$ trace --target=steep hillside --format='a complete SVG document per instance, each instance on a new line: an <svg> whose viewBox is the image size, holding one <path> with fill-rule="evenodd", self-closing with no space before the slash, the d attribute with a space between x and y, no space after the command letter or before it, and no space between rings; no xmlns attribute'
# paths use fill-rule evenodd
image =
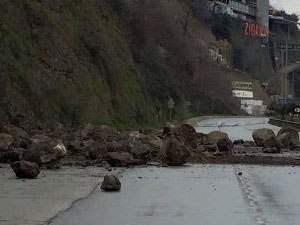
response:
<svg viewBox="0 0 300 225"><path fill-rule="evenodd" d="M191 3L177 0L134 1L108 0L1 0L0 5L0 65L1 71L0 114L1 122L13 121L17 122L30 119L36 121L57 120L70 125L77 125L89 122L96 123L113 123L118 126L128 127L141 124L151 124L163 121L167 114L166 102L170 97L174 98L176 105L175 114L179 118L198 113L214 113L210 103L215 103L216 112L225 113L238 112L235 100L231 98L230 79L217 67L208 62L204 38L208 38L205 26L195 19L191 12ZM188 106L187 102L192 102L192 107Z"/></svg>
<svg viewBox="0 0 300 225"><path fill-rule="evenodd" d="M108 5L103 1L80 1L76 0L62 1L35 1L31 0L17 1L6 0L0 2L1 18L0 32L1 38L1 88L3 89L1 99L1 114L8 119L17 115L28 117L32 116L44 119L55 119L70 123L94 122L99 123L108 122L112 119L139 122L139 114L147 115L149 109L140 84L138 72L135 67L122 27L118 24L118 19Z"/></svg>

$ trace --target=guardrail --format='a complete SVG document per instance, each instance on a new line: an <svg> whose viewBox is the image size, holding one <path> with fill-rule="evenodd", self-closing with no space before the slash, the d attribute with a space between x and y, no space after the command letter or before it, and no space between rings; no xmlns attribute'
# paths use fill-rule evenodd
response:
<svg viewBox="0 0 300 225"><path fill-rule="evenodd" d="M283 120L275 118L270 118L269 121L270 124L281 127L293 127L297 129L300 129L300 123L298 122Z"/></svg>

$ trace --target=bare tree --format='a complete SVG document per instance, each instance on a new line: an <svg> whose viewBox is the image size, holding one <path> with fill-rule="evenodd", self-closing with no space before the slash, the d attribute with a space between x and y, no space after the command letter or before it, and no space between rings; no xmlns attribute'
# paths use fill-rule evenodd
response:
<svg viewBox="0 0 300 225"><path fill-rule="evenodd" d="M183 34L184 38L185 38L191 23L193 22L194 18L193 13L190 8L187 8L184 16L182 19L181 23L183 30Z"/></svg>

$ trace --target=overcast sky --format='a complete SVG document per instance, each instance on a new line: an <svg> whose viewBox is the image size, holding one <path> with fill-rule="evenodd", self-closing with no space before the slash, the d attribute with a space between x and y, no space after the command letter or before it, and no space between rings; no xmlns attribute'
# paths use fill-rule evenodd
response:
<svg viewBox="0 0 300 225"><path fill-rule="evenodd" d="M295 14L300 15L300 0L270 0L270 4L280 9L284 9L286 12L291 13L297 13Z"/></svg>

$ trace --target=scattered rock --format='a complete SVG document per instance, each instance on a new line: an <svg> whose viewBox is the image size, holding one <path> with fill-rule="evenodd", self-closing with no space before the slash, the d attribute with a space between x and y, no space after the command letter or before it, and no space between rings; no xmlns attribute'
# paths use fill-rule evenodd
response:
<svg viewBox="0 0 300 225"><path fill-rule="evenodd" d="M13 125L8 125L4 126L2 130L3 130L3 132L11 135L15 138L17 139L20 138L28 138L28 134L24 129L17 127Z"/></svg>
<svg viewBox="0 0 300 225"><path fill-rule="evenodd" d="M211 144L210 139L208 135L203 133L197 133L197 139L198 145L211 145L212 143Z"/></svg>
<svg viewBox="0 0 300 225"><path fill-rule="evenodd" d="M264 128L262 129L258 129L253 132L252 136L254 140L257 145L257 146L262 147L263 147L266 140L275 138L276 137L274 133L271 129Z"/></svg>
<svg viewBox="0 0 300 225"><path fill-rule="evenodd" d="M133 156L134 158L139 160L143 162L141 163L146 163L151 159L150 155L150 151L148 147L142 144L138 144L134 146L133 146L131 150L130 151L130 152Z"/></svg>
<svg viewBox="0 0 300 225"><path fill-rule="evenodd" d="M171 166L177 166L185 164L187 159L190 155L190 153L188 149L180 142L173 137L171 137L173 136L169 137L164 140L162 148L160 154L160 158L163 164L164 164Z"/></svg>
<svg viewBox="0 0 300 225"><path fill-rule="evenodd" d="M282 148L289 148L293 146L294 146L291 135L290 133L283 133L279 135L278 134L277 138L280 143Z"/></svg>
<svg viewBox="0 0 300 225"><path fill-rule="evenodd" d="M196 149L197 147L197 135L198 137L196 130L191 125L187 124L182 124L181 126L175 129L176 134L183 142L184 143L193 149Z"/></svg>
<svg viewBox="0 0 300 225"><path fill-rule="evenodd" d="M143 162L141 163L147 163L151 158L150 152L150 148L145 144L143 144L141 139L139 139L135 136L129 136L129 138L127 138L127 147L134 158L139 160Z"/></svg>
<svg viewBox="0 0 300 225"><path fill-rule="evenodd" d="M157 159L158 155L163 143L162 139L156 136L152 135L148 135L142 140L143 144L147 146L150 152L150 158L153 159Z"/></svg>
<svg viewBox="0 0 300 225"><path fill-rule="evenodd" d="M207 134L210 142L213 143L217 144L220 139L228 138L229 139L228 135L226 133L219 131L212 131L214 132L209 132L211 133Z"/></svg>
<svg viewBox="0 0 300 225"><path fill-rule="evenodd" d="M90 138L94 140L104 139L108 141L112 141L121 134L120 133L116 128L106 125L96 126L89 124L87 124L80 132L79 130L80 134L78 134L84 138Z"/></svg>
<svg viewBox="0 0 300 225"><path fill-rule="evenodd" d="M111 169L111 165L106 161L103 161L102 164L103 167L108 170Z"/></svg>
<svg viewBox="0 0 300 225"><path fill-rule="evenodd" d="M106 161L111 165L115 167L125 167L129 165L136 165L141 163L142 162L138 160L133 158L133 157L130 153L126 152L112 152L108 153L107 159Z"/></svg>
<svg viewBox="0 0 300 225"><path fill-rule="evenodd" d="M104 181L102 182L101 189L105 191L119 191L121 188L121 183L119 179L115 176L111 175L107 175L104 177Z"/></svg>
<svg viewBox="0 0 300 225"><path fill-rule="evenodd" d="M15 139L11 136L13 135L2 133L0 135L0 151L7 151L10 146L11 146L14 140Z"/></svg>
<svg viewBox="0 0 300 225"><path fill-rule="evenodd" d="M210 152L206 151L201 153L201 158L214 158L215 157L214 153L215 155L215 152Z"/></svg>
<svg viewBox="0 0 300 225"><path fill-rule="evenodd" d="M18 161L21 161L22 160L22 156L23 154L26 150L22 148L14 148L10 150L4 152L0 158L0 162L5 163L10 163Z"/></svg>
<svg viewBox="0 0 300 225"><path fill-rule="evenodd" d="M224 137L224 138L219 139L217 143L218 148L220 152L224 152L231 153L234 146L232 142L228 137Z"/></svg>
<svg viewBox="0 0 300 225"><path fill-rule="evenodd" d="M57 139L52 139L46 136L42 135L34 135L30 140L30 146L29 150L24 153L23 158L24 160L35 162L41 165L44 164L56 164L61 158L67 154L67 151L65 146L61 140Z"/></svg>
<svg viewBox="0 0 300 225"><path fill-rule="evenodd" d="M114 141L107 143L107 147L106 145L108 152L119 152L126 151L126 148L120 143L116 141Z"/></svg>
<svg viewBox="0 0 300 225"><path fill-rule="evenodd" d="M264 143L263 148L276 148L278 151L279 153L281 150L281 146L277 138L275 137L273 138L267 139Z"/></svg>
<svg viewBox="0 0 300 225"><path fill-rule="evenodd" d="M32 179L36 178L39 174L40 172L38 164L36 163L25 161L19 161L17 162L13 162L15 163L11 164L11 167L18 178Z"/></svg>
<svg viewBox="0 0 300 225"><path fill-rule="evenodd" d="M291 140L291 144L297 144L295 143L299 142L299 130L291 127L286 127L288 128L283 128L278 132L278 136L280 136L282 134L286 133L290 134Z"/></svg>
<svg viewBox="0 0 300 225"><path fill-rule="evenodd" d="M247 147L256 147L257 146L255 142L253 141L245 141L242 145L242 146Z"/></svg>
<svg viewBox="0 0 300 225"><path fill-rule="evenodd" d="M245 141L241 139L237 140L234 140L233 144L236 145L241 145L245 144Z"/></svg>
<svg viewBox="0 0 300 225"><path fill-rule="evenodd" d="M215 152L219 149L218 148L217 144L211 144L209 145L198 145L196 152Z"/></svg>
<svg viewBox="0 0 300 225"><path fill-rule="evenodd" d="M59 138L67 132L67 131L63 124L59 122L55 121L53 121L49 123L48 122L47 126L49 130L50 136L54 138Z"/></svg>
<svg viewBox="0 0 300 225"><path fill-rule="evenodd" d="M97 142L92 142L94 143L90 146L86 148L89 149L89 156L92 158L90 159L97 160L101 160L108 156L108 151L106 147L105 143L100 142L96 141Z"/></svg>
<svg viewBox="0 0 300 225"><path fill-rule="evenodd" d="M279 142L273 131L270 129L262 128L264 129L259 129L254 131L252 135L253 138L257 146L265 148L277 148L280 153L280 151L281 147Z"/></svg>
<svg viewBox="0 0 300 225"><path fill-rule="evenodd" d="M280 149L276 148L264 148L263 151L263 153L273 154L275 153L279 153L282 151Z"/></svg>
<svg viewBox="0 0 300 225"><path fill-rule="evenodd" d="M29 144L29 136L27 132L24 129L17 127L13 125L7 125L2 128L3 132L9 134L13 137L14 141L12 144L14 147L18 147L22 148L27 149Z"/></svg>

